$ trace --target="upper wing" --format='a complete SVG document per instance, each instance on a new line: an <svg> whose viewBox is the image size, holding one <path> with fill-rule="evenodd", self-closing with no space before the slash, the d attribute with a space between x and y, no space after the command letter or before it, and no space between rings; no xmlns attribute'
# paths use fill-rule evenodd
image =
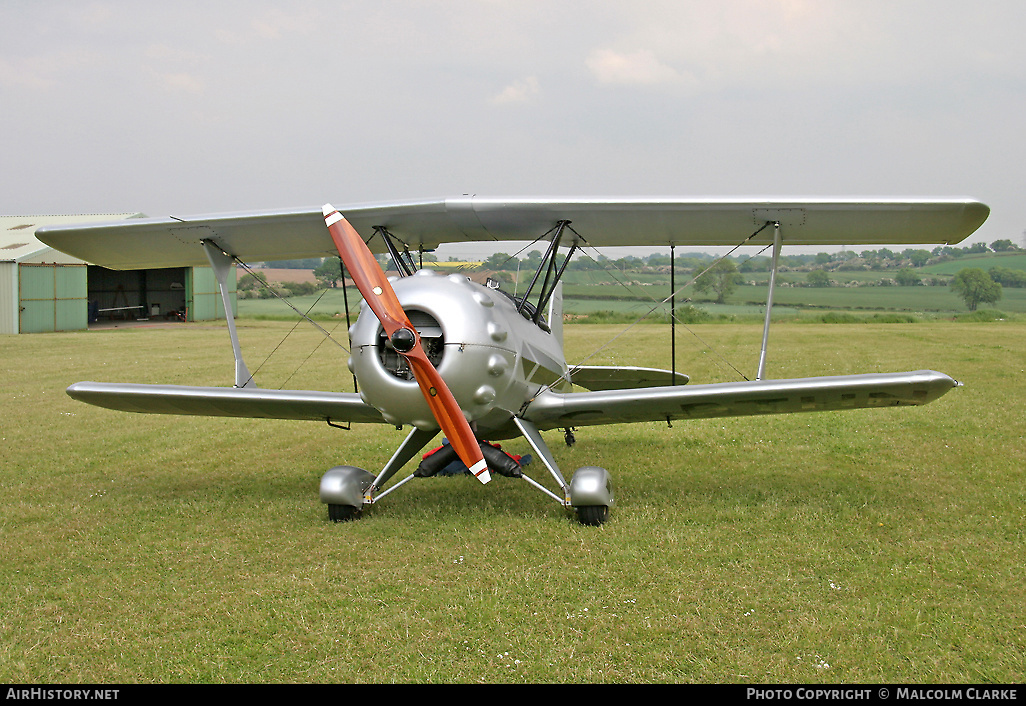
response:
<svg viewBox="0 0 1026 706"><path fill-rule="evenodd" d="M913 244L951 244L965 239L987 219L989 207L971 199L917 200L816 199L797 201L767 199L719 200L620 198L539 199L464 197L374 205L357 205L338 209L366 240L378 225L386 228L412 248L430 249L442 243L536 240L563 219L571 222L572 230L592 246L727 246L739 244L768 221L779 221L784 243L804 245ZM196 246L203 240L211 240L228 253L248 262L336 255L320 208L184 217L132 219L109 223L43 227L35 235L44 243L86 261L115 269L208 265L203 249ZM772 242L772 229L767 229L749 242L754 245ZM384 251L380 238L370 242L371 250Z"/></svg>
<svg viewBox="0 0 1026 706"><path fill-rule="evenodd" d="M113 383L80 382L69 387L67 393L74 399L94 405L122 411L170 414L348 422L386 422L377 410L361 400L358 394L292 390L269 390L257 388L233 388Z"/></svg>
<svg viewBox="0 0 1026 706"><path fill-rule="evenodd" d="M953 379L941 373L929 370L901 373L817 377L793 379L567 393L543 392L528 406L525 417L541 429L607 424L769 414L927 404L958 385Z"/></svg>

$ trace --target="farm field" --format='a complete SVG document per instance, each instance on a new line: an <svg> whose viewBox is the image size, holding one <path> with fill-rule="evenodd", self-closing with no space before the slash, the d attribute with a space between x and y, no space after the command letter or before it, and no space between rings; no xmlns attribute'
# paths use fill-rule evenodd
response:
<svg viewBox="0 0 1026 706"><path fill-rule="evenodd" d="M774 311L777 318L797 317L801 312L848 311L865 314L903 312L927 317L951 317L968 312L964 304L948 287L930 286L901 287L897 286L836 287L819 288L777 286L774 295ZM670 306L661 302L670 295L669 286L607 284L573 284L564 286L564 312L570 314L588 314L607 310L638 318L653 311L666 319ZM764 311L766 286L740 285L728 297L724 305L715 304L709 296L686 290L677 296L679 306L689 297L693 304L714 315L734 316L747 315L759 316ZM345 309L341 288L319 294L294 297L289 300L298 310L311 315L331 318L337 315L344 320ZM240 299L238 312L240 317L295 318L295 313L278 299ZM1026 314L1026 289L1005 287L1001 298L992 308L1010 314ZM350 309L355 315L360 297L354 287L348 290Z"/></svg>
<svg viewBox="0 0 1026 706"><path fill-rule="evenodd" d="M0 337L4 500L0 504L0 564L6 583L0 599L0 681L9 683L662 682L797 683L1018 683L1026 672L1022 552L1026 509L1025 323L923 322L913 324L815 325L782 322L770 335L769 377L937 369L965 384L926 407L579 429L574 447L564 447L557 432L545 435L564 469L593 464L611 469L618 502L608 525L583 528L552 500L526 484L499 477L485 487L466 477L411 482L353 523L331 524L316 496L319 476L340 462L378 470L404 435L394 429L360 426L344 432L318 423L122 414L77 403L63 393L65 386L79 380L228 385L234 368L226 332L215 324ZM292 323L243 319L238 323L247 361L264 387L352 390L344 350L308 326L292 331ZM678 367L698 382L734 380L757 365L761 328L758 324L696 325L678 342ZM568 325L565 336L570 362L668 366L665 326ZM521 454L527 445L510 439L503 447Z"/></svg>
<svg viewBox="0 0 1026 706"><path fill-rule="evenodd" d="M927 274L945 274L952 275L965 267L977 267L984 270L988 270L993 267L1003 267L1011 269L1026 270L1026 253L990 253L976 256L967 256L932 265L924 266L921 271Z"/></svg>

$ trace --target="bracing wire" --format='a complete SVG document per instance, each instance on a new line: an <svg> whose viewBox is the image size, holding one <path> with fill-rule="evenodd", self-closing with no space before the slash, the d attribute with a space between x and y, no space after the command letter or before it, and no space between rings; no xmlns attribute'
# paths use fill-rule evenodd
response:
<svg viewBox="0 0 1026 706"><path fill-rule="evenodd" d="M330 333L309 316L310 313L328 290L324 289L305 313L301 311L271 287L267 280L238 258L234 258L235 262L271 292L277 298L298 314L300 318L249 376L251 380L280 348L304 319L310 323L322 333L323 337L306 358L288 378L282 384L282 388L313 355L326 338L348 353L349 349L333 337L333 333L341 323L337 323Z"/></svg>
<svg viewBox="0 0 1026 706"><path fill-rule="evenodd" d="M570 368L571 374L589 360L594 357L651 315L717 265L750 241L769 226L772 222L767 222L724 254L715 260L706 268L694 276L686 283L664 299L657 301L648 294L649 298L656 302L654 306L610 339ZM728 361L684 323L679 322L697 339L742 378L747 381L748 379L740 370ZM538 394L551 388L555 381L540 388ZM676 312L671 312L671 316L676 316ZM631 291L626 284L620 283Z"/></svg>

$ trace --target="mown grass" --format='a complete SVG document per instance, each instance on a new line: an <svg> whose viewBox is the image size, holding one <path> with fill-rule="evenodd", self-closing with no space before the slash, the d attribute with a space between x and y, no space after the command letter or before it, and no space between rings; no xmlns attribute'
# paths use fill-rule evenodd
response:
<svg viewBox="0 0 1026 706"><path fill-rule="evenodd" d="M391 428L355 427L347 433L314 423L130 415L74 403L62 390L79 379L228 385L233 366L226 335L217 325L12 336L0 338L4 501L0 505L0 564L7 583L0 599L0 682L1019 682L1025 669L1023 547L1026 323L1002 322L846 326L782 324L771 331L771 377L935 368L965 384L927 407L580 429L570 449L553 433L546 436L565 470L596 463L613 471L619 506L603 528L582 528L556 503L525 484L499 478L485 487L465 477L410 482L352 524L331 525L316 495L323 470L342 462L377 470L403 436ZM312 350L319 334L276 322L242 321L239 326L251 369L273 354L257 375L263 385L351 390L344 351L329 343ZM757 364L761 329L756 325L698 325L678 345L678 366L698 382L738 379L726 360L750 376ZM568 359L596 364L669 365L665 328L567 326Z"/></svg>

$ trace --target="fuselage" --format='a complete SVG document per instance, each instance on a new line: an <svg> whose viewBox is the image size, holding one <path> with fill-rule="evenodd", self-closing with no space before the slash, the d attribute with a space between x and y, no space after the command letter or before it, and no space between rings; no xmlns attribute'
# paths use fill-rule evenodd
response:
<svg viewBox="0 0 1026 706"><path fill-rule="evenodd" d="M525 310L518 311L519 301L503 291L473 282L462 274L445 275L423 269L409 277L389 279L398 298L420 338L424 350L446 382L479 438L501 438L511 426L510 419L546 385L558 391L570 390L570 383L560 338L542 321L536 323ZM393 350L372 310L364 304L357 320L350 330L352 345L349 367L360 382L360 395L366 403L380 410L386 421L397 426L411 425L427 431L439 427L404 358Z"/></svg>

